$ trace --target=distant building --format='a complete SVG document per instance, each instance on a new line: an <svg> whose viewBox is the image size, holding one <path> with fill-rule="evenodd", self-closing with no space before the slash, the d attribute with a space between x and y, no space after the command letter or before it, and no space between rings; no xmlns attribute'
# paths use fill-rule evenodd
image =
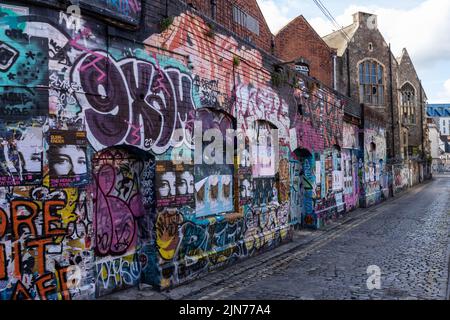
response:
<svg viewBox="0 0 450 320"><path fill-rule="evenodd" d="M439 130L441 135L444 136L450 136L450 118L439 118Z"/></svg>

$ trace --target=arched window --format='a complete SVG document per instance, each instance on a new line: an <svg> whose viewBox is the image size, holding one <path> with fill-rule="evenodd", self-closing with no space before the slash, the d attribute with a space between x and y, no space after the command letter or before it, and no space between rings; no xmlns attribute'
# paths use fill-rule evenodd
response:
<svg viewBox="0 0 450 320"><path fill-rule="evenodd" d="M253 184L253 188L254 192L253 197L253 205L256 207L260 207L275 203L278 203L278 186L276 176L276 168L275 163L277 158L276 154L278 150L276 146L278 137L277 132L277 128L269 122L262 120L257 120L255 124L256 144L253 148L252 154L254 162L252 166Z"/></svg>
<svg viewBox="0 0 450 320"><path fill-rule="evenodd" d="M415 116L416 96L416 91L414 87L409 83L405 83L401 88L400 97L400 103L401 105L404 118L408 123L415 124L416 122Z"/></svg>
<svg viewBox="0 0 450 320"><path fill-rule="evenodd" d="M374 60L367 60L359 63L359 73L360 95L360 99L361 103L372 105L384 105L385 101L384 94L385 96L384 67L380 64Z"/></svg>
<svg viewBox="0 0 450 320"><path fill-rule="evenodd" d="M235 149L234 136L230 135L229 130L234 131L235 127L235 119L223 112L218 110L206 108L196 110L196 121L201 123L203 136L202 139L202 152L201 164L196 161L194 171L196 216L201 217L220 214L226 214L235 210L234 201L234 157ZM227 152L230 148L233 150L232 155Z"/></svg>

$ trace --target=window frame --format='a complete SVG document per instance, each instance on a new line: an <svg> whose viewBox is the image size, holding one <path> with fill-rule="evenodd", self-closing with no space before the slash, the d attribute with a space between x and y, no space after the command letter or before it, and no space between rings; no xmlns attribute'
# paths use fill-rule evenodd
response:
<svg viewBox="0 0 450 320"><path fill-rule="evenodd" d="M358 65L358 70L360 101L361 103L365 103L371 105L384 106L386 101L385 96L385 67L381 63L374 59L367 59L362 61Z"/></svg>
<svg viewBox="0 0 450 320"><path fill-rule="evenodd" d="M400 89L400 107L402 108L402 112L406 117L406 122L410 124L416 124L416 113L415 111L417 104L416 88L409 82L405 82Z"/></svg>

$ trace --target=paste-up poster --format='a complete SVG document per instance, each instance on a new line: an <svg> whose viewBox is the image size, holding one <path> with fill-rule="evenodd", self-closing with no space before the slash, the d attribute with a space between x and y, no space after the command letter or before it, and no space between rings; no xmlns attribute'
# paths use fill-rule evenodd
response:
<svg viewBox="0 0 450 320"><path fill-rule="evenodd" d="M73 131L53 130L49 132L49 137L48 141L49 145L47 152L49 170L50 186L54 188L59 188L76 187L86 185L89 183L87 160L87 139L86 132L82 131Z"/></svg>
<svg viewBox="0 0 450 320"><path fill-rule="evenodd" d="M233 193L233 181L234 167L233 165L223 166L219 166L197 165L195 171L195 181L196 203L196 212L197 216L204 216L230 212L234 210Z"/></svg>
<svg viewBox="0 0 450 320"><path fill-rule="evenodd" d="M43 130L40 123L33 120L20 123L4 123L0 124L0 186L11 186L34 185L38 185L42 183L43 147Z"/></svg>
<svg viewBox="0 0 450 320"><path fill-rule="evenodd" d="M184 164L175 164L171 161L158 161L156 167L156 179L157 201L157 207L169 207L188 206L193 207L194 203L194 183L193 166Z"/></svg>

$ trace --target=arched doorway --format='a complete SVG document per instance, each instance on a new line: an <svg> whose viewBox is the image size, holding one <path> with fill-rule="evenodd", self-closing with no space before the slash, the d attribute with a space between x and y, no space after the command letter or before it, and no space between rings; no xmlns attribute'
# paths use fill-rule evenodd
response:
<svg viewBox="0 0 450 320"><path fill-rule="evenodd" d="M155 159L149 154L131 146L121 146L105 149L95 154L92 161L92 182L91 189L93 209L94 237L93 242L95 262L96 296L102 296L115 291L138 285L141 281L142 270L148 268L148 261L154 261L151 257L145 256L144 250L152 241L154 236L153 227L154 223L155 197L154 193Z"/></svg>
<svg viewBox="0 0 450 320"><path fill-rule="evenodd" d="M292 152L290 159L290 206L291 222L296 227L307 224L305 223L305 219L310 222L311 219L307 218L308 212L310 216L314 213L313 198L313 177L311 169L312 154L308 150L299 148Z"/></svg>

